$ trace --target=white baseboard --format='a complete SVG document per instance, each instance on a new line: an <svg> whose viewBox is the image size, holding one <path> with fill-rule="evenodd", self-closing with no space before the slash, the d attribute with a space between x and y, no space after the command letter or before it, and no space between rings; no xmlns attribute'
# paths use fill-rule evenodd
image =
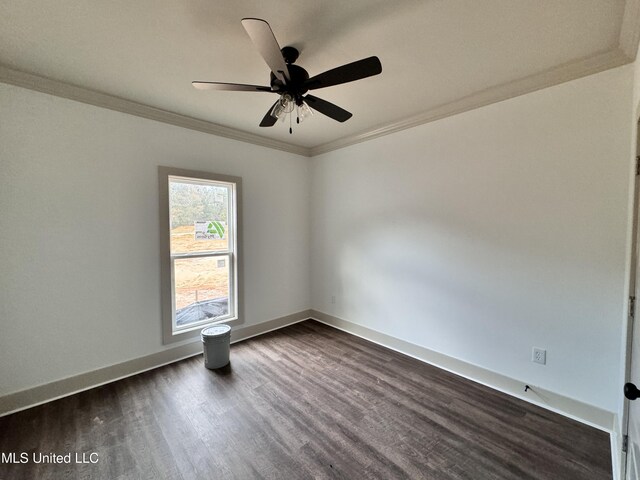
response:
<svg viewBox="0 0 640 480"><path fill-rule="evenodd" d="M202 353L202 344L199 339L192 342L145 356L129 360L116 364L19 391L0 397L0 416L6 415L64 397L102 385L187 358L197 355ZM233 328L231 334L231 343L237 342L308 319L311 315L310 309L300 312L257 324L244 327Z"/></svg>
<svg viewBox="0 0 640 480"><path fill-rule="evenodd" d="M624 469L624 464L626 460L626 454L623 453L621 448L622 442L622 432L620 431L620 427L617 415L614 415L614 422L610 437L611 437L611 447L612 469L612 480L623 480L622 476Z"/></svg>
<svg viewBox="0 0 640 480"><path fill-rule="evenodd" d="M529 384L532 388L525 393L523 388L526 383L405 341L349 321L314 310L307 310L251 326L232 329L231 342L234 343L311 318L320 322L381 345L487 386L605 431L612 434L612 452L618 452L619 435L614 413ZM0 397L0 417L12 413L140 373L202 353L202 346L200 340L149 355L16 392ZM612 453L614 469L619 471L620 459Z"/></svg>
<svg viewBox="0 0 640 480"><path fill-rule="evenodd" d="M366 327L316 310L312 310L310 317L320 322L375 343L451 372L473 381L563 415L612 434L615 424L615 414L600 408L544 389L523 381L514 379L506 376L426 348L399 339ZM531 387L527 392L523 391L526 384Z"/></svg>

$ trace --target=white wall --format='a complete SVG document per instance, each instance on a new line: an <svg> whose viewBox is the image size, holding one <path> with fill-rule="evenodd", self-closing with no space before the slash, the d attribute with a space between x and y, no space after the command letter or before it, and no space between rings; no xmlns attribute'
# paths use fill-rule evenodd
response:
<svg viewBox="0 0 640 480"><path fill-rule="evenodd" d="M244 183L245 311L247 324L255 324L312 307L411 342L612 411L618 411L625 272L632 105L639 103L632 95L633 67L623 67L330 153L310 160L289 154L158 123L6 85L0 88L0 395L163 350L160 325L157 164L243 176ZM548 364L543 367L529 362L533 345L548 349Z"/></svg>
<svg viewBox="0 0 640 480"><path fill-rule="evenodd" d="M160 316L157 164L243 176L245 321L246 326L309 309L309 227L308 210L309 166L307 158L192 131L2 84L0 86L0 395L152 353L162 350Z"/></svg>
<svg viewBox="0 0 640 480"><path fill-rule="evenodd" d="M611 411L618 411L626 255L633 68L626 66L312 158L312 308ZM531 347L547 348L547 366L531 363Z"/></svg>

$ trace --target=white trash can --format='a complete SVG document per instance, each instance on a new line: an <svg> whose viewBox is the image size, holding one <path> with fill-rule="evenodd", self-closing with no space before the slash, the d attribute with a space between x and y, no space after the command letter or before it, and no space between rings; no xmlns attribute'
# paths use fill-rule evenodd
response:
<svg viewBox="0 0 640 480"><path fill-rule="evenodd" d="M203 347L205 367L209 369L217 369L225 366L229 363L230 349L230 340L231 326L223 324L213 325L202 330L201 336Z"/></svg>

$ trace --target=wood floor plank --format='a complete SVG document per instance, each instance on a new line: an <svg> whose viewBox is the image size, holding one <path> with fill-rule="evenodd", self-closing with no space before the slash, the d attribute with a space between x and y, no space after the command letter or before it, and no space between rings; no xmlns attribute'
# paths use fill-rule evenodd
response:
<svg viewBox="0 0 640 480"><path fill-rule="evenodd" d="M201 355L5 417L0 418L0 446L2 453L58 453L99 454L99 463L38 464L31 461L24 464L0 463L0 479L242 479L379 479L480 480L594 480L611 479L609 437L605 433L322 324L309 320L231 346L231 365L215 372L204 369Z"/></svg>

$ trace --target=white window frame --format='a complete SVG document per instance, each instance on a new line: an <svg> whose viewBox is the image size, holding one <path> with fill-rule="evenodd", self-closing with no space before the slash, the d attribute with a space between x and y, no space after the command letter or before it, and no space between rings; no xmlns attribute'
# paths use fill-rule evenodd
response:
<svg viewBox="0 0 640 480"><path fill-rule="evenodd" d="M159 175L160 219L160 226L162 321L163 343L167 344L199 337L200 331L207 326L219 323L233 325L242 322L242 317L241 256L241 178L232 176L160 166L158 170ZM209 182L229 187L229 209L231 218L227 218L228 249L224 251L212 251L172 254L170 250L170 205L169 188L170 180L177 180L185 183L204 184ZM212 320L207 319L178 329L175 322L174 265L175 260L185 258L220 257L229 257L229 314Z"/></svg>

